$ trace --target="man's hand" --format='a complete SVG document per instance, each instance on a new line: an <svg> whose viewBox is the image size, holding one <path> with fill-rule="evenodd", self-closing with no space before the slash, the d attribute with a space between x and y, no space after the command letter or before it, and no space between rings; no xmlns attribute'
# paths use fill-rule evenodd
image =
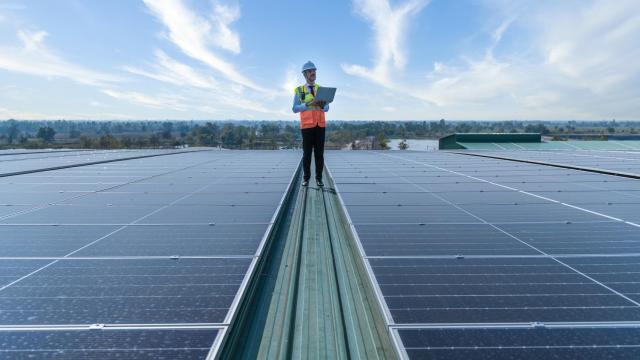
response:
<svg viewBox="0 0 640 360"><path fill-rule="evenodd" d="M305 104L308 106L317 106L323 108L326 104L326 102L324 101L316 101L315 99Z"/></svg>
<svg viewBox="0 0 640 360"><path fill-rule="evenodd" d="M318 101L315 99L314 99L310 101L306 103L304 103L308 106L317 106L323 108L328 103L325 101Z"/></svg>

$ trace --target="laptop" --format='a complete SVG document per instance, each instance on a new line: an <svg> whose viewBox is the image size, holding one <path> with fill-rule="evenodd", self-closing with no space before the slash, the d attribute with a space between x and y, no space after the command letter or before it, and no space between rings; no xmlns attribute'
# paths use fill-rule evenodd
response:
<svg viewBox="0 0 640 360"><path fill-rule="evenodd" d="M331 103L334 99L335 94L336 92L336 88L326 87L319 87L314 98L314 100L319 101L324 101L327 103Z"/></svg>

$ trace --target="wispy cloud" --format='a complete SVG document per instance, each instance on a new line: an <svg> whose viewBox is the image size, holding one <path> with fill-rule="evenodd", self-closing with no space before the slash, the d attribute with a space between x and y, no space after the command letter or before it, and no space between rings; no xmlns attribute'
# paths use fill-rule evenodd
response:
<svg viewBox="0 0 640 360"><path fill-rule="evenodd" d="M284 96L292 96L293 90L298 84L299 78L299 74L293 67L289 67L285 75L285 78L283 82L280 90L281 90L280 94Z"/></svg>
<svg viewBox="0 0 640 360"><path fill-rule="evenodd" d="M53 51L48 48L44 43L48 33L44 31L31 31L21 30L16 34L22 46L0 46L0 68L5 70L50 78L66 78L79 83L89 85L102 85L124 81L122 78L109 74L89 69L80 65L69 62L65 60Z"/></svg>
<svg viewBox="0 0 640 360"><path fill-rule="evenodd" d="M102 92L107 95L113 98L126 101L132 103L158 109L169 109L179 111L186 111L190 109L188 105L184 103L184 98L180 96L167 94L154 96L134 91L122 91L107 89L102 90Z"/></svg>
<svg viewBox="0 0 640 360"><path fill-rule="evenodd" d="M219 83L212 76L204 74L187 65L176 60L170 57L161 50L156 50L155 55L156 59L156 63L151 65L152 71L145 70L130 66L123 67L124 70L134 74L173 84L179 86L190 86L205 89L216 89Z"/></svg>
<svg viewBox="0 0 640 360"><path fill-rule="evenodd" d="M624 100L631 98L637 98L640 94L637 84L640 79L640 24L640 2L620 0L615 2L594 1L579 7L569 4L547 3L529 7L526 12L505 14L505 19L492 34L493 43L479 60L468 61L462 66L439 64L440 71L430 72L428 86L417 91L422 98L439 106L458 106L471 103L479 104L515 114L528 114L527 117L572 116L579 118L637 117L640 113L640 106ZM493 51L510 25L519 19L531 45L526 53L522 54L508 48L502 49L500 57L494 57Z"/></svg>
<svg viewBox="0 0 640 360"><path fill-rule="evenodd" d="M632 0L620 0L615 2L597 1L578 9L566 8L559 12L545 7L533 20L539 31L536 41L546 61L546 65L556 69L559 73L572 79L577 83L595 92L602 93L609 91L617 85L631 79L633 75L637 76L640 70L640 2Z"/></svg>
<svg viewBox="0 0 640 360"><path fill-rule="evenodd" d="M271 113L269 107L258 101L252 100L250 95L243 93L243 87L227 81L219 81L204 72L172 58L158 49L155 54L156 62L150 65L151 69L146 70L130 66L123 66L124 70L136 75L145 77L181 87L176 92L188 92L184 97L191 99L187 108L192 109L197 109L197 101L206 104L214 103L224 108L233 108L264 113ZM153 101L148 101L158 98L149 94L147 99L143 93L137 92L139 104L153 106ZM123 100L127 100L127 96L111 96ZM200 109L211 109L210 104Z"/></svg>
<svg viewBox="0 0 640 360"><path fill-rule="evenodd" d="M516 20L516 16L514 15L505 20L493 31L492 36L493 41L492 48L494 47L501 41L504 34L508 29L511 24Z"/></svg>
<svg viewBox="0 0 640 360"><path fill-rule="evenodd" d="M222 48L237 54L241 53L240 41L239 34L230 29L229 25L239 19L240 15L240 9L238 5L225 5L216 3L214 6L212 18L212 22L215 29L212 34L214 44Z"/></svg>
<svg viewBox="0 0 640 360"><path fill-rule="evenodd" d="M342 65L346 73L360 76L383 85L389 91L425 101L430 110L440 115L462 118L552 118L637 118L640 114L640 104L629 100L640 98L640 61L640 3L632 0L554 3L538 2L524 4L510 1L486 1L497 16L487 20L490 25L483 36L488 40L485 47L464 47L468 51L453 58L436 60L427 75L402 79L403 67L407 60L406 55L393 39L403 39L402 32L394 29L406 29L408 18L427 4L415 2L406 5L414 10L401 12L405 19L402 26L394 26L398 15L388 2L379 0L354 0L359 13L371 22L377 45L376 62L372 69L357 65ZM502 40L510 30L520 40L516 43ZM392 14L387 24L382 14Z"/></svg>
<svg viewBox="0 0 640 360"><path fill-rule="evenodd" d="M429 0L409 0L399 5L394 7L389 0L354 0L355 12L369 22L374 33L375 55L375 64L371 69L361 65L343 64L342 69L348 74L363 77L388 87L392 87L392 70L402 70L407 62L405 42L406 38L406 32L412 16L417 14L428 4Z"/></svg>
<svg viewBox="0 0 640 360"><path fill-rule="evenodd" d="M90 113L76 112L67 113L63 114L35 112L18 110L0 107L0 119L32 120L75 120L98 119L121 120L128 120L135 119L135 116L128 114L105 112L94 112Z"/></svg>
<svg viewBox="0 0 640 360"><path fill-rule="evenodd" d="M240 53L240 45L239 36L229 28L229 24L236 20L239 16L239 9L215 4L212 16L208 19L200 16L186 6L182 0L143 0L149 9L168 29L168 39L181 49L186 55L200 61L218 71L230 80L240 85L259 91L265 91L253 81L239 72L233 64L224 60L212 50L212 46L228 50L234 53Z"/></svg>
<svg viewBox="0 0 640 360"><path fill-rule="evenodd" d="M416 96L438 106L456 105L482 102L500 96L508 95L508 90L519 80L511 70L509 63L498 61L488 54L479 61L467 60L465 67L451 67L438 63L434 64L434 69L428 76L429 84L426 88L419 86L412 93Z"/></svg>

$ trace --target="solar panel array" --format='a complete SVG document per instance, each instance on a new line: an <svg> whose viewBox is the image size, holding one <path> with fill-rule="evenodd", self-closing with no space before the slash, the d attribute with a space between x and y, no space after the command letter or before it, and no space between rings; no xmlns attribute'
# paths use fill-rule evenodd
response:
<svg viewBox="0 0 640 360"><path fill-rule="evenodd" d="M528 143L524 142L514 143L505 142L497 143L477 142L473 143L463 142L457 142L465 148L472 151L514 150L518 151L525 150L560 151L564 152L587 151L597 151L601 152L616 151L635 151L640 150L640 141L636 140L622 140L618 141L614 140L603 141L595 140L569 140L565 141L548 141Z"/></svg>
<svg viewBox="0 0 640 360"><path fill-rule="evenodd" d="M640 182L632 179L550 167L452 154L404 151L400 152L331 152L327 154L327 163L349 216L372 280L376 285L381 304L400 351L410 358L449 359L537 359L541 358L598 359L640 359L640 196Z"/></svg>
<svg viewBox="0 0 640 360"><path fill-rule="evenodd" d="M21 358L34 357L67 359L132 358L200 359L215 353L231 321L273 222L299 161L297 152L247 152L209 151L148 158L0 178L0 354L0 358Z"/></svg>
<svg viewBox="0 0 640 360"><path fill-rule="evenodd" d="M495 156L513 159L525 160L557 164L590 169L602 170L633 175L640 176L640 151L491 151L489 152L472 152L477 154Z"/></svg>
<svg viewBox="0 0 640 360"><path fill-rule="evenodd" d="M71 152L84 151L94 151L96 150L91 150L63 149L5 149L0 151L0 156L7 156L36 154L59 153Z"/></svg>
<svg viewBox="0 0 640 360"><path fill-rule="evenodd" d="M19 151L10 151L0 152L0 176L3 175L49 168L75 165L94 162L114 160L134 157L165 154L179 152L180 150L82 150L75 151L60 150L56 151L35 151L29 152Z"/></svg>

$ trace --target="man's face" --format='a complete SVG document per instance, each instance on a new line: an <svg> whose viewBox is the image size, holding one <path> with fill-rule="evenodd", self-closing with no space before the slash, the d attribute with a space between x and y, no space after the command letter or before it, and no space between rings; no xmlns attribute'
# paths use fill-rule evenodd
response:
<svg viewBox="0 0 640 360"><path fill-rule="evenodd" d="M308 83L314 83L316 79L316 70L314 69L310 69L303 72L305 78Z"/></svg>

